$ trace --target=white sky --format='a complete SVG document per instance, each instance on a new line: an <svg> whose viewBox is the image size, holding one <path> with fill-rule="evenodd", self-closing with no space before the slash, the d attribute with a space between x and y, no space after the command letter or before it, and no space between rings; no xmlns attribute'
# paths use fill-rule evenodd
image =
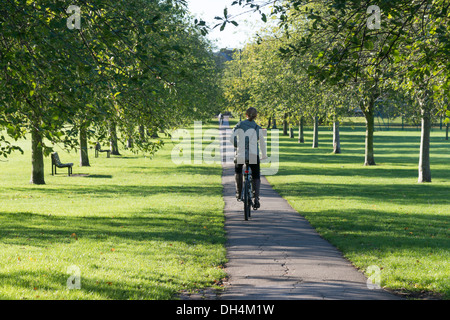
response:
<svg viewBox="0 0 450 320"><path fill-rule="evenodd" d="M225 48L242 48L245 43L257 32L264 23L262 21L259 13L248 12L250 8L243 8L238 5L231 6L232 0L187 0L191 14L196 18L204 20L211 28L221 21L213 19L216 16L223 17L223 11L226 6L228 9L228 16L230 17L240 13L247 12L231 20L235 20L239 24L236 28L233 24L228 24L223 32L220 31L220 26L210 31L208 38L214 41L218 49Z"/></svg>

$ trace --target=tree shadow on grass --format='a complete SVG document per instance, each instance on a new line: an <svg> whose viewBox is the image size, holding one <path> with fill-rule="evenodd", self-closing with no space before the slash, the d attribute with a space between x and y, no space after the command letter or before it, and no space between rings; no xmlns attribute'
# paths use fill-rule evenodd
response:
<svg viewBox="0 0 450 320"><path fill-rule="evenodd" d="M450 205L450 200L448 196L449 189L447 185L432 184L363 184L315 183L305 182L275 184L275 189L284 197L305 197L313 199L317 198L358 199L365 202L370 201L374 203L392 202L392 203L409 205L413 203L418 205L422 204L431 205ZM314 175L314 172L309 173Z"/></svg>
<svg viewBox="0 0 450 320"><path fill-rule="evenodd" d="M327 162L324 161L318 162L336 165L342 164L340 168L323 165L323 166L310 167L302 166L298 167L284 166L280 165L280 168L276 176L308 175L313 176L348 177L384 178L393 178L397 179L402 178L407 179L411 179L411 183L416 183L418 172L417 168L411 168L411 166L404 164L396 164L395 168L387 168L383 166L374 166L368 167L353 165L351 159L343 162L341 157L340 159L333 159ZM440 179L449 180L450 178L450 170L440 169L432 169L432 177Z"/></svg>
<svg viewBox="0 0 450 320"><path fill-rule="evenodd" d="M448 284L448 271L442 262L448 261L450 249L449 225L450 221L448 216L437 214L424 214L398 213L379 210L357 209L348 209L336 210L332 209L318 212L306 212L300 213L312 222L322 237L329 241L348 257L359 257L361 263L360 268L366 268L368 264L380 264L379 267L387 268L392 282L398 286L402 292L412 296L416 295L426 297L430 295L440 299L448 299L450 295L450 288ZM418 275L418 279L412 280L410 272ZM404 268L406 274L394 270ZM412 281L416 282L415 286L410 285ZM431 284L434 289L429 289ZM389 259L384 261L385 256Z"/></svg>
<svg viewBox="0 0 450 320"><path fill-rule="evenodd" d="M123 214L117 212L112 216L64 216L40 214L29 212L6 213L0 212L0 219L2 227L0 231L0 243L19 253L19 248L33 248L45 253L45 259L59 259L58 266L71 265L77 262L70 262L77 250L91 250L96 247L103 248L111 254L121 254L102 267L101 256L87 254L86 259L80 268L90 268L81 270L81 290L85 293L78 295L74 289L73 298L89 298L90 292L107 299L170 299L180 287L188 287L196 284L186 283L186 275L182 272L178 275L177 268L156 270L133 270L125 272L120 263L120 259L128 259L132 256L139 261L152 261L154 254L160 255L163 260L166 254L168 263L178 262L182 259L189 261L205 261L210 258L204 255L211 251L197 250L195 246L223 246L225 242L225 234L221 223L208 223L207 221L221 219L217 211L198 211L174 207L170 208L145 208L138 212ZM32 270L19 271L0 275L3 284L9 282L12 286L27 289L33 294L41 291L61 290L66 289L66 281L70 275L49 269L47 264L39 270L39 264L35 263ZM65 249L74 245L73 250L67 250L67 256L59 253L62 244ZM118 249L113 253L109 252L112 245ZM79 244L89 249L76 249ZM39 283L45 273L44 285ZM93 268L97 276L91 276ZM52 251L59 256L51 257ZM97 269L105 269L106 274ZM112 274L121 275L115 278ZM32 288L37 287L37 291Z"/></svg>
<svg viewBox="0 0 450 320"><path fill-rule="evenodd" d="M208 165L176 165L178 166L163 167L141 166L129 166L125 170L131 174L148 174L155 173L167 175L177 175L175 174L184 175L199 175L212 176L221 174L221 169L222 168Z"/></svg>
<svg viewBox="0 0 450 320"><path fill-rule="evenodd" d="M444 251L450 249L450 240L448 234L448 225L450 221L449 217L437 214L430 214L424 215L418 214L389 212L380 210L358 209L343 209L341 210L326 210L319 212L310 213L306 212L300 213L306 217L314 220L314 224L323 236L345 251L353 253L364 254L375 249L385 251L391 252L398 249L413 249L416 251L436 249L441 249ZM343 240L343 237L352 238L352 241Z"/></svg>
<svg viewBox="0 0 450 320"><path fill-rule="evenodd" d="M209 196L214 197L222 193L222 186L218 185L201 185L170 185L166 186L150 185L102 185L91 186L93 185L78 187L80 186L60 186L36 187L32 186L28 187L14 187L4 188L6 192L19 193L41 193L56 196L63 195L77 196L81 198L89 196L91 198L106 198L129 197L136 197L149 196L161 194L171 194L175 197L177 195L186 195Z"/></svg>
<svg viewBox="0 0 450 320"><path fill-rule="evenodd" d="M69 289L67 281L72 274L46 268L39 270L24 270L6 273L0 273L3 284L8 284L23 293L24 297L0 295L1 299L16 299L24 298L28 295L28 299L45 299L45 295L50 294L51 297L58 299L58 295L67 299L89 299L93 297L103 299L123 300L132 299L169 299L177 292L173 289L175 284L182 285L182 280L173 274L169 277L162 277L157 275L153 270L130 278L130 282L123 281L118 281L117 278L106 275L99 274L97 278L88 275L90 270L80 269L80 289Z"/></svg>
<svg viewBox="0 0 450 320"><path fill-rule="evenodd" d="M101 241L107 239L115 239L122 242L131 241L148 241L181 242L191 245L195 243L215 244L224 242L224 232L220 223L212 224L204 222L213 219L217 219L217 212L198 212L174 208L164 208L158 209L150 208L131 215L123 216L117 213L110 217L86 216L64 216L37 214L28 212L8 213L0 213L2 228L0 232L1 241L9 245L22 245L44 247L57 243L67 244L83 238L95 241ZM206 223L209 227L205 228Z"/></svg>

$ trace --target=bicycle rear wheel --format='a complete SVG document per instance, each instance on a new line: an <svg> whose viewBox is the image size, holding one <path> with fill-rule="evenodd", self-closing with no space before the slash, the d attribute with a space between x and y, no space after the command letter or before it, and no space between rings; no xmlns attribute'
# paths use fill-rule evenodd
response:
<svg viewBox="0 0 450 320"><path fill-rule="evenodd" d="M251 211L253 206L252 199L252 183L251 176L248 182L249 186L248 191L248 202L249 209L248 214L250 218L251 216Z"/></svg>
<svg viewBox="0 0 450 320"><path fill-rule="evenodd" d="M245 181L244 192L244 219L247 221L250 216L251 206L251 198L249 198L249 181L247 180Z"/></svg>

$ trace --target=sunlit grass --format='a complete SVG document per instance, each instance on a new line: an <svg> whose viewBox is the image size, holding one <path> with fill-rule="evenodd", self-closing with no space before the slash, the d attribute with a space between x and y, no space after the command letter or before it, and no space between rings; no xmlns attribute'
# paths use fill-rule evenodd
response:
<svg viewBox="0 0 450 320"><path fill-rule="evenodd" d="M45 159L46 185L40 186L30 185L31 163L29 141L19 141L26 154L14 154L0 165L0 299L174 299L178 292L211 286L225 276L222 266L225 261L225 238L220 164L184 165L176 166L171 160L171 151L175 144L165 138L166 146L152 159L121 149L122 156L112 156L108 159L104 153L95 159L93 150L89 150L91 167L78 167L78 156L75 152L69 153L57 148L62 162L74 162L73 177L67 177L67 169L58 169L58 175L52 177L49 157ZM68 289L67 280L71 275L68 268L73 265L80 269L81 290Z"/></svg>
<svg viewBox="0 0 450 320"><path fill-rule="evenodd" d="M332 133L330 128L322 127L320 132L319 149L313 149L311 131L306 130L306 144L299 144L296 139L281 136L280 147L280 169L277 175L268 177L269 182L302 215L306 217L322 236L338 247L355 266L364 271L373 264L381 268L381 286L415 296L432 294L446 299L450 298L450 143L444 140L445 132L434 129L432 133L431 156L432 184L417 184L417 175L420 135L419 131L376 131L375 136L375 158L377 165L372 167L364 167L364 129L341 128L341 154L332 154Z"/></svg>

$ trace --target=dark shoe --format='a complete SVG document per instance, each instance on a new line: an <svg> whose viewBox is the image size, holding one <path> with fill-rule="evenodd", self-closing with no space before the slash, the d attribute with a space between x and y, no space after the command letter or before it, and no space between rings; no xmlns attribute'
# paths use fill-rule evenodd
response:
<svg viewBox="0 0 450 320"><path fill-rule="evenodd" d="M254 200L253 202L253 206L254 210L256 210L261 207L260 206L259 198L260 192L260 188L261 180L259 179L254 179L253 181L252 179L253 196Z"/></svg>
<svg viewBox="0 0 450 320"><path fill-rule="evenodd" d="M253 209L256 210L261 207L260 206L259 198L254 198L253 201Z"/></svg>

